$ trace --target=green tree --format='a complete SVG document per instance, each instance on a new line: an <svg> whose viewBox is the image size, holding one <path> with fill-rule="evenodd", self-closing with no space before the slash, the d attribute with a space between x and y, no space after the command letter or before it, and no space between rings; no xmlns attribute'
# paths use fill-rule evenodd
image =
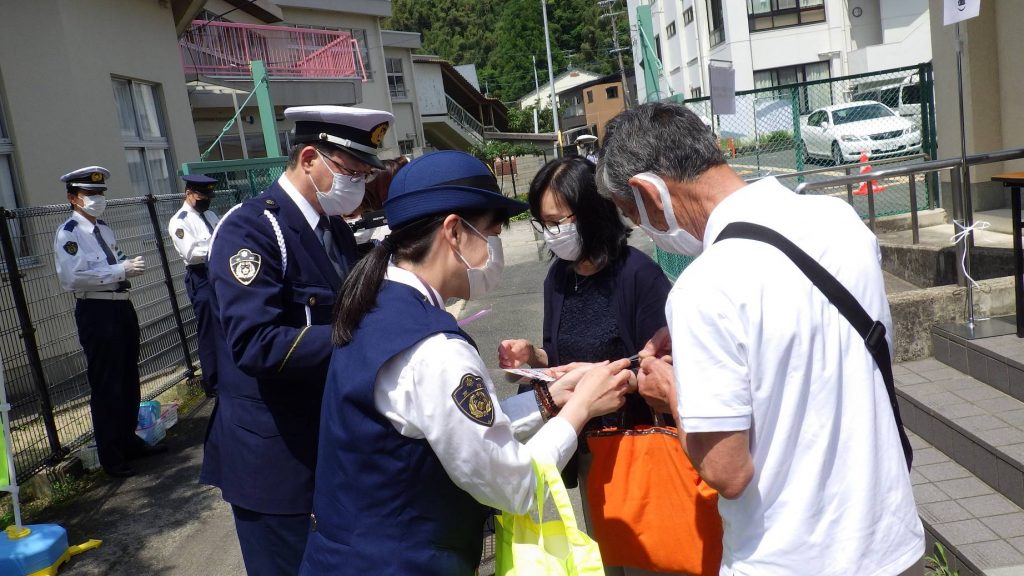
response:
<svg viewBox="0 0 1024 576"><path fill-rule="evenodd" d="M438 55L456 64L476 64L481 87L506 102L514 101L534 88L534 72L532 56L536 56L538 75L541 83L547 80L546 56L540 0L393 0L392 5L393 16L384 25L393 29L420 32L423 37L423 52ZM553 70L556 76L571 66L605 74L618 69L615 55L609 52L613 44L610 20L600 18L601 11L595 0L549 0L548 5L549 28L551 33ZM628 19L622 14L617 20L620 45L629 47ZM623 52L625 68L631 69L630 53ZM621 1L617 10L621 10L625 3Z"/></svg>

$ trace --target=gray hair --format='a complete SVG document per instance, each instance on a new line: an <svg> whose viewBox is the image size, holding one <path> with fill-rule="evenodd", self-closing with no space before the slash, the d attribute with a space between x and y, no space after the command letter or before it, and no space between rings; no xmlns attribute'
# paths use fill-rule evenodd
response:
<svg viewBox="0 0 1024 576"><path fill-rule="evenodd" d="M633 196L627 180L640 173L649 172L680 182L691 182L709 169L727 162L715 137L708 126L693 112L678 104L648 103L619 114L607 125L605 141L599 163L597 183L599 193L605 197L633 202Z"/></svg>

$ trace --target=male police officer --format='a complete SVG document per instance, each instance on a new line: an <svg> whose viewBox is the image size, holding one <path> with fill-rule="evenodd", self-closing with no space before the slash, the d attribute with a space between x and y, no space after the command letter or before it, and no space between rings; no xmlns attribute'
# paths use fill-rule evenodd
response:
<svg viewBox="0 0 1024 576"><path fill-rule="evenodd" d="M100 218L106 205L105 192L109 170L91 165L60 177L66 186L68 200L74 208L73 215L57 230L53 249L57 274L62 288L76 295L75 316L79 339L86 355L88 381L91 389L90 406L100 464L110 476L129 477L134 473L127 460L167 449L165 447L149 448L135 435L140 398L139 364L140 334L137 316L129 297L130 284L126 279L143 273L145 269L142 255L129 259L118 248L114 233Z"/></svg>
<svg viewBox="0 0 1024 576"><path fill-rule="evenodd" d="M376 154L392 118L391 113L337 106L309 106L285 109L285 117L295 122L294 143L285 173L262 194L239 205L224 216L213 238L208 269L217 304L219 377L216 407L211 421L200 482L221 487L223 498L232 505L237 533L249 575L297 574L309 529L321 402L331 350L330 325L335 296L357 255L353 235L340 216L353 211L363 199L365 179L382 166Z"/></svg>
<svg viewBox="0 0 1024 576"><path fill-rule="evenodd" d="M218 220L217 215L209 209L218 180L204 175L187 175L183 177L186 185L185 201L181 209L169 222L168 231L174 246L186 265L185 286L192 305L197 327L198 353L202 371L201 385L208 398L216 394L217 370L215 345L216 337L213 312L213 293L208 279L207 262L210 240Z"/></svg>

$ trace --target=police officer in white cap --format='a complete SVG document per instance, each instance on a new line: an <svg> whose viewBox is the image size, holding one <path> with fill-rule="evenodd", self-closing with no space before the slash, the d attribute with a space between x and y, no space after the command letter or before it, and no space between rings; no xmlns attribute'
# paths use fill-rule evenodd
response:
<svg viewBox="0 0 1024 576"><path fill-rule="evenodd" d="M219 218L210 208L217 184L217 179L202 175L184 175L183 179L186 186L185 200L180 210L168 223L168 232L176 250L186 265L185 283L186 291L191 302L196 321L197 339L197 350L202 371L201 384L207 397L214 397L216 392L217 371L215 341L216 337L212 307L214 303L212 289L209 283L207 263L210 240Z"/></svg>
<svg viewBox="0 0 1024 576"><path fill-rule="evenodd" d="M353 234L340 216L353 211L363 199L365 182L382 166L377 154L392 118L391 113L339 106L310 106L285 109L285 117L296 123L292 148L284 174L266 191L225 214L213 237L208 266L219 328L217 402L206 443L200 482L220 487L224 499L231 504L246 569L250 575L297 573L309 531L321 401L331 352L330 323L336 294L357 256Z"/></svg>
<svg viewBox="0 0 1024 576"><path fill-rule="evenodd" d="M72 215L57 231L53 247L56 270L62 288L76 296L75 316L80 342L86 355L88 380L91 391L90 404L99 460L105 471L113 477L127 477L135 473L127 461L162 450L166 447L149 448L135 434L140 398L139 366L140 332L136 312L129 298L130 278L142 274L145 269L143 256L128 258L118 247L114 233L101 218L106 205L105 191L110 172L101 166L88 166L61 176L66 186L67 198L74 210Z"/></svg>

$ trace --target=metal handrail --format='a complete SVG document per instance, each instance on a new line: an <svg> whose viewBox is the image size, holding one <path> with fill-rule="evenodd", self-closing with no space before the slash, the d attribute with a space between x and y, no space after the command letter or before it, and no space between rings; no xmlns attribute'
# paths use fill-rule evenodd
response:
<svg viewBox="0 0 1024 576"><path fill-rule="evenodd" d="M483 139L484 134L484 125L474 117L466 110L461 106L450 96L446 94L447 112L449 117L466 129L477 134Z"/></svg>
<svg viewBox="0 0 1024 576"><path fill-rule="evenodd" d="M818 181L801 183L794 190L801 195L808 190L840 186L847 184L857 184L874 180L913 175L953 168L962 164L960 157L922 162L922 163L881 170L863 174L855 174ZM975 165L1006 161L1024 158L1024 147L993 152L971 155L967 157L967 165Z"/></svg>
<svg viewBox="0 0 1024 576"><path fill-rule="evenodd" d="M794 189L797 194L804 194L809 190L847 186L848 196L854 184L867 183L867 190L869 221L869 228L874 231L876 218L874 204L873 181L908 176L913 244L919 244L919 230L917 212L916 175L942 171L947 169L951 171L951 184L953 188L954 210L954 220L958 216L963 220L965 228L973 223L972 210L959 198L962 185L961 174L964 164L961 158L950 158L919 163L860 174L854 174L813 182L803 182ZM1017 148L971 155L966 158L967 166L1006 161L1024 158L1024 148ZM970 242L974 242L972 234Z"/></svg>
<svg viewBox="0 0 1024 576"><path fill-rule="evenodd" d="M790 173L778 174L771 174L745 179L746 183L752 183L765 178L773 177L777 179L786 178L799 177L807 175L833 171L838 170L843 170L849 175L852 168L859 166L859 162L840 166L830 166ZM875 160L870 161L873 166L912 161L919 159L927 158L926 154L916 154L914 155Z"/></svg>

